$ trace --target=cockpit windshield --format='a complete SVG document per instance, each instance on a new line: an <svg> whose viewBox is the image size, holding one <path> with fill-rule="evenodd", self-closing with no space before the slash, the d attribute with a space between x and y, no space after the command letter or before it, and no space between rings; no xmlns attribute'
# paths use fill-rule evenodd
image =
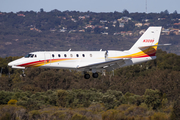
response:
<svg viewBox="0 0 180 120"><path fill-rule="evenodd" d="M27 58L28 58L33 54L29 54L24 57Z"/></svg>
<svg viewBox="0 0 180 120"><path fill-rule="evenodd" d="M25 56L25 58L29 58L32 57L30 58L36 57L38 56L34 54L29 54Z"/></svg>

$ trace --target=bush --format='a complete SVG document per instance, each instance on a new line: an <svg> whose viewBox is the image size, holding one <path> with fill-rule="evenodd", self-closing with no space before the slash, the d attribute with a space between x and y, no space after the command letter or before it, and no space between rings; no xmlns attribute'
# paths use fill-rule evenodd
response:
<svg viewBox="0 0 180 120"><path fill-rule="evenodd" d="M144 96L145 98L144 102L146 103L149 108L156 109L160 108L162 104L161 105L163 98L163 94L158 90L146 89Z"/></svg>
<svg viewBox="0 0 180 120"><path fill-rule="evenodd" d="M8 100L8 105L16 105L17 101L18 100L12 99L9 101Z"/></svg>
<svg viewBox="0 0 180 120"><path fill-rule="evenodd" d="M65 107L66 105L66 101L68 94L69 93L65 90L57 90L57 101L56 102L58 103L55 103L59 106Z"/></svg>
<svg viewBox="0 0 180 120"><path fill-rule="evenodd" d="M102 114L102 120L126 120L126 117L123 112L121 112L117 110L109 110L105 112Z"/></svg>
<svg viewBox="0 0 180 120"><path fill-rule="evenodd" d="M72 118L70 119L73 120L88 120L85 116L78 114L74 114Z"/></svg>

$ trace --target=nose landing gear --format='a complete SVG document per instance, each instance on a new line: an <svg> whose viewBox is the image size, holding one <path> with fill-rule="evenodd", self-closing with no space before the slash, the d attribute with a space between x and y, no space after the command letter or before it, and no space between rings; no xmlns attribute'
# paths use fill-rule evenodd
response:
<svg viewBox="0 0 180 120"><path fill-rule="evenodd" d="M21 74L23 78L24 77L26 76L24 72L24 70L21 71L24 73Z"/></svg>

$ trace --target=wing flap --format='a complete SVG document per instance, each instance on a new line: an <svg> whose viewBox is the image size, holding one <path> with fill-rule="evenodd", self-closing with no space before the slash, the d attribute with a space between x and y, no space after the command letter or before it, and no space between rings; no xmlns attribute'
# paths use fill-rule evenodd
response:
<svg viewBox="0 0 180 120"><path fill-rule="evenodd" d="M78 69L105 69L109 71L110 71L111 68L113 70L118 68L124 64L125 64L124 59L115 59L117 60L105 61L106 62L92 64L85 66L78 67Z"/></svg>

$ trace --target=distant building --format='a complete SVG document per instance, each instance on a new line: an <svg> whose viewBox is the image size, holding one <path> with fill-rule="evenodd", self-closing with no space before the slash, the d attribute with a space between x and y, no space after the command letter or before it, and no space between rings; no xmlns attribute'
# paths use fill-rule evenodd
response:
<svg viewBox="0 0 180 120"><path fill-rule="evenodd" d="M83 16L79 16L79 19L85 19L87 17Z"/></svg>
<svg viewBox="0 0 180 120"><path fill-rule="evenodd" d="M109 21L106 20L100 20L100 23L105 23Z"/></svg>
<svg viewBox="0 0 180 120"><path fill-rule="evenodd" d="M132 20L132 18L128 17L120 17L122 18L116 20L119 22L124 23L130 21L128 20Z"/></svg>
<svg viewBox="0 0 180 120"><path fill-rule="evenodd" d="M141 23L136 23L135 26L138 27L142 27L143 24Z"/></svg>
<svg viewBox="0 0 180 120"><path fill-rule="evenodd" d="M170 30L168 29L163 29L161 33L161 35L169 35L170 34Z"/></svg>
<svg viewBox="0 0 180 120"><path fill-rule="evenodd" d="M140 35L144 34L145 30L141 30L139 33Z"/></svg>
<svg viewBox="0 0 180 120"><path fill-rule="evenodd" d="M25 17L25 15L23 14L17 14L17 16L20 16Z"/></svg>
<svg viewBox="0 0 180 120"><path fill-rule="evenodd" d="M39 32L43 32L42 31L34 27L29 29L32 30Z"/></svg>
<svg viewBox="0 0 180 120"><path fill-rule="evenodd" d="M167 18L158 18L158 20L165 20Z"/></svg>
<svg viewBox="0 0 180 120"><path fill-rule="evenodd" d="M85 30L83 29L81 30L78 31L80 32L85 32Z"/></svg>
<svg viewBox="0 0 180 120"><path fill-rule="evenodd" d="M144 26L149 26L151 24L149 23L144 23Z"/></svg>
<svg viewBox="0 0 180 120"><path fill-rule="evenodd" d="M174 23L174 25L179 26L180 24L180 23Z"/></svg>
<svg viewBox="0 0 180 120"><path fill-rule="evenodd" d="M60 29L59 33L60 32L66 32L68 30L64 29Z"/></svg>
<svg viewBox="0 0 180 120"><path fill-rule="evenodd" d="M124 28L124 23L119 23L119 27Z"/></svg>
<svg viewBox="0 0 180 120"><path fill-rule="evenodd" d="M108 35L108 32L101 32L101 34L106 35Z"/></svg>

